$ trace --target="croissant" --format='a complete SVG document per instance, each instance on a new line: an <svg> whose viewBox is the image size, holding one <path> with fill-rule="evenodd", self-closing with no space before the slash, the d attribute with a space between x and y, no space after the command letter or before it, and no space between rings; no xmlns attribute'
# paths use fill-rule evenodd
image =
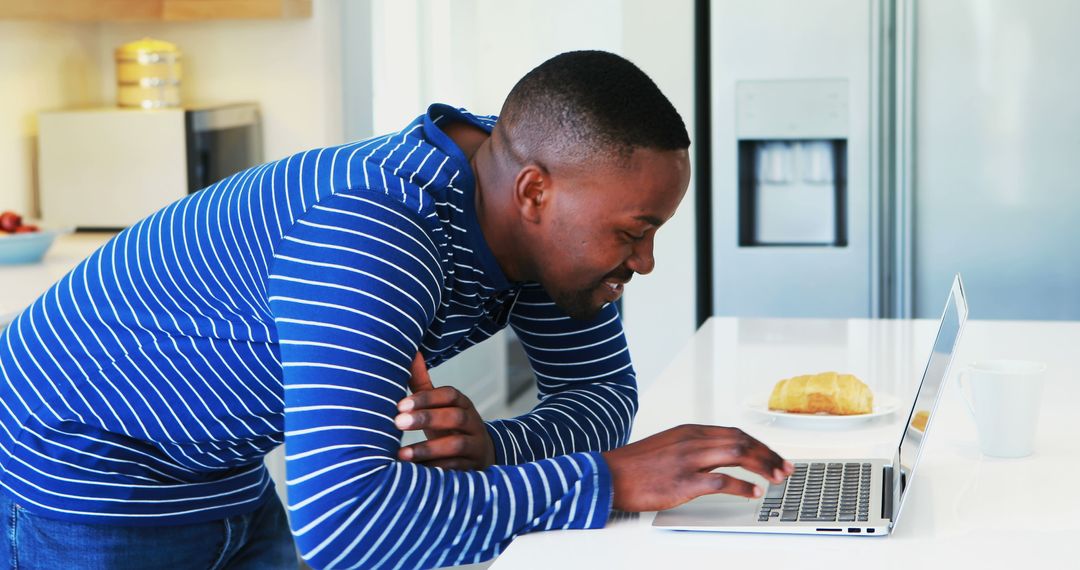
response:
<svg viewBox="0 0 1080 570"><path fill-rule="evenodd" d="M915 429L921 432L925 432L926 427L929 419L929 411L925 410L920 410L915 413L911 421L911 426Z"/></svg>
<svg viewBox="0 0 1080 570"><path fill-rule="evenodd" d="M812 414L817 413L824 413L836 415L854 415L871 413L873 404L873 395L868 386L852 375L833 372L825 372L814 375L804 375L782 380L776 384L769 399L768 406L770 410Z"/></svg>

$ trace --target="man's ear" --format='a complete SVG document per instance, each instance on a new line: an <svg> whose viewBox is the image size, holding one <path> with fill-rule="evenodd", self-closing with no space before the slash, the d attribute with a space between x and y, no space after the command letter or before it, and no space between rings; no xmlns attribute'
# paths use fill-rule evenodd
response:
<svg viewBox="0 0 1080 570"><path fill-rule="evenodd" d="M551 189L550 176L546 170L540 165L533 162L523 167L518 173L515 179L514 192L514 199L515 205L524 221L534 223L539 223L543 209L547 206Z"/></svg>

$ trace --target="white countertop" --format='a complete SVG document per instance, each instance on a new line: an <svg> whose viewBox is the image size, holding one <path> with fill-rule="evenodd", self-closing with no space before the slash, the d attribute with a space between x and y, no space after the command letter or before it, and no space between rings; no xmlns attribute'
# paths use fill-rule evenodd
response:
<svg viewBox="0 0 1080 570"><path fill-rule="evenodd" d="M90 232L88 233L76 233L59 236L42 261L34 264L0 265L0 324L6 322L5 317L20 312L85 258L116 234L109 232Z"/></svg>
<svg viewBox="0 0 1080 570"><path fill-rule="evenodd" d="M951 375L965 363L984 358L1020 358L1046 361L1048 369L1035 455L1021 459L983 458L978 450L974 425L950 377L905 506L894 533L888 537L736 534L668 531L650 527L654 514L623 515L599 530L538 532L518 537L491 568L592 568L767 567L830 568L855 559L882 568L1013 568L1045 561L1050 568L1074 563L1080 526L1080 495L1058 487L1066 474L1080 471L1080 427L1075 409L1080 397L1080 368L1074 355L1080 343L1080 323L968 321ZM738 426L788 457L891 457L928 355L936 321L743 319L713 318L702 327L659 378L641 386L641 407L631 439L636 440L683 422ZM850 371L866 381L877 394L899 397L901 409L891 416L837 430L807 430L778 425L746 408L746 400L766 396L777 379L823 370Z"/></svg>

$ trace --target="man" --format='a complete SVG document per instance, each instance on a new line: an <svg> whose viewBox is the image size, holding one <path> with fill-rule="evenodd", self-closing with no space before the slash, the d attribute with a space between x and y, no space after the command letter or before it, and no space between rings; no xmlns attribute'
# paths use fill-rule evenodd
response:
<svg viewBox="0 0 1080 570"><path fill-rule="evenodd" d="M578 51L555 57L526 75L508 96L498 121L438 104L397 134L303 153L237 174L170 206L121 233L37 300L0 336L0 481L5 537L21 567L83 568L208 567L295 568L293 542L261 458L285 442L291 532L303 557L315 568L432 567L489 559L520 534L539 530L602 527L611 509L650 510L670 507L709 492L759 496L761 489L710 471L720 465L740 465L779 482L792 466L741 431L685 425L625 447L637 403L634 375L614 302L633 275L652 271L654 232L672 216L689 185L688 136L679 115L646 75L618 55ZM459 391L431 387L425 371L509 325L515 328L529 354L542 398L531 414L485 424ZM401 448L401 430L425 430L428 441Z"/></svg>

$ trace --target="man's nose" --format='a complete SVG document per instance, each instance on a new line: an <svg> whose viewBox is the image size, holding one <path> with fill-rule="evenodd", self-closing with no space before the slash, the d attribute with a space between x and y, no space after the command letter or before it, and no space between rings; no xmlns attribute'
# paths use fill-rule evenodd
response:
<svg viewBox="0 0 1080 570"><path fill-rule="evenodd" d="M626 266L636 273L644 275L652 272L655 266L655 261L653 253L654 245L653 236L650 236L636 244L629 259L626 261Z"/></svg>

